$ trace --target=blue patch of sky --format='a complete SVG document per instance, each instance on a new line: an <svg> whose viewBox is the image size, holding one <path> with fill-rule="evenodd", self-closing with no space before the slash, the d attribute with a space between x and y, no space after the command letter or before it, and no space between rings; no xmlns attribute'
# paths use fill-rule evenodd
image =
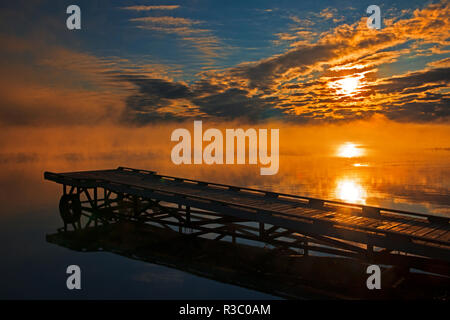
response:
<svg viewBox="0 0 450 320"><path fill-rule="evenodd" d="M304 27L319 34L343 23L353 23L366 15L365 10L373 1L272 1L266 0L228 1L117 1L92 1L80 0L76 2L82 9L82 30L70 31L65 28L66 9L73 1L45 1L39 4L32 4L22 11L28 19L26 25L17 23L15 34L24 33L32 27L43 27L43 32L55 39L54 43L99 57L115 56L128 59L143 56L148 63L157 63L181 66L186 76L186 80L194 79L196 73L202 71L206 67L217 69L231 67L243 62L260 60L289 50L290 42L284 42L280 45L275 45L273 41L277 39L276 33L290 32L291 28L302 27L290 18L310 19L315 25ZM140 24L129 19L146 16L165 16L180 17L200 22L189 27L195 29L207 29L211 32L192 34L193 37L215 37L219 48L217 57L208 58L191 43L182 39L180 35L151 30L143 30L135 27ZM406 1L383 1L378 3L387 17L393 17L404 9L413 9L424 6L424 1L416 0ZM180 5L179 9L171 10L132 11L119 8L133 5ZM343 19L338 22L317 17L317 14L327 8L337 8L336 17ZM402 58L395 65L396 70L413 67L417 62L408 62L408 58ZM426 65L427 57L417 58ZM56 27L60 21L61 29ZM386 73L387 68L379 70Z"/></svg>

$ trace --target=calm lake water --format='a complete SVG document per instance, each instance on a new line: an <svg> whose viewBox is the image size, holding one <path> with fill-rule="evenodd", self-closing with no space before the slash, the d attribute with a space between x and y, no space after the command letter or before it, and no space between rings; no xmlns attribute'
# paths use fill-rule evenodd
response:
<svg viewBox="0 0 450 320"><path fill-rule="evenodd" d="M450 211L450 149L440 134L441 130L448 131L448 126L433 133L412 129L407 139L398 135L395 143L378 135L376 139L369 135L348 135L341 133L314 134L314 127L300 133L301 139L293 139L289 130L280 142L280 170L276 176L259 176L259 166L176 166L170 163L170 143L167 132L160 128L159 134L149 133L141 138L142 131L125 135L121 132L98 134L91 138L88 130L77 136L42 130L37 133L12 131L3 136L0 157L0 197L2 204L0 219L0 252L2 259L0 266L1 281L0 298L30 298L35 299L56 298L171 299L218 299L273 298L269 295L206 279L170 268L132 260L110 253L84 253L76 252L46 242L45 236L62 226L58 211L58 203L61 192L60 186L42 179L44 171L58 172L110 168L114 168L120 165L152 170L165 174L250 187L254 187L295 194L325 198L448 216ZM66 290L66 266L76 264L81 267L83 290L76 292ZM134 143L126 143L128 137Z"/></svg>

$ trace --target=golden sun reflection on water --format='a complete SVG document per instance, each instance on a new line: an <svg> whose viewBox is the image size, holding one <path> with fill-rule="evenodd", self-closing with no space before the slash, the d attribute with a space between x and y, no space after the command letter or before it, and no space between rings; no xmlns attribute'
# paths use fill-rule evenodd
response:
<svg viewBox="0 0 450 320"><path fill-rule="evenodd" d="M354 163L353 166L356 167L369 167L369 165L365 163Z"/></svg>
<svg viewBox="0 0 450 320"><path fill-rule="evenodd" d="M77 134L73 135L74 127L60 128L5 128L0 139L2 149L0 153L0 184L2 188L0 199L4 205L2 215L10 215L30 209L53 205L57 202L60 192L59 186L43 180L42 171L62 172L114 168L120 165L157 171L161 174L254 188L311 197L337 200L425 213L450 215L450 171L448 141L450 134L450 125L409 125L383 121L379 123L356 123L343 127L325 126L283 127L283 139L280 135L280 171L274 176L260 176L260 165L176 165L171 162L171 152L174 143L170 143L170 135L180 124L134 128L100 126L85 128L76 128ZM217 127L224 130L236 124L227 124ZM193 126L190 121L182 127ZM300 135L312 139L299 139ZM401 132L395 140L391 138Z"/></svg>
<svg viewBox="0 0 450 320"><path fill-rule="evenodd" d="M337 155L338 157L349 158L359 157L363 155L364 153L364 149L359 146L355 144L350 142L345 142L347 143L340 145L337 151Z"/></svg>
<svg viewBox="0 0 450 320"><path fill-rule="evenodd" d="M343 201L353 203L366 204L367 193L365 189L356 179L348 178L343 178L337 181L336 191L335 191L337 198Z"/></svg>

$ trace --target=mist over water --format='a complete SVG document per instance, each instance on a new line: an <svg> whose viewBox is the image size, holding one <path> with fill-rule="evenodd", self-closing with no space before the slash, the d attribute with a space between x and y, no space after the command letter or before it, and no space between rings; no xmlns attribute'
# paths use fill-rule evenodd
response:
<svg viewBox="0 0 450 320"><path fill-rule="evenodd" d="M268 295L202 278L164 267L127 259L110 253L79 253L47 243L44 234L55 232L62 224L57 210L62 186L43 180L44 171L61 172L113 168L124 166L153 170L161 174L264 189L293 194L345 201L440 215L450 216L450 149L444 137L449 135L449 126L391 125L388 133L384 124L362 124L348 126L280 127L280 172L273 176L261 176L258 165L173 165L170 160L170 151L174 144L170 142L170 130L183 125L133 129L121 128L46 128L11 128L1 137L0 168L0 182L2 207L0 217L0 255L10 263L0 265L5 281L0 288L0 298L244 298L268 298ZM79 264L84 271L85 289L74 295L65 288L65 268L70 264ZM185 128L193 124L185 123Z"/></svg>

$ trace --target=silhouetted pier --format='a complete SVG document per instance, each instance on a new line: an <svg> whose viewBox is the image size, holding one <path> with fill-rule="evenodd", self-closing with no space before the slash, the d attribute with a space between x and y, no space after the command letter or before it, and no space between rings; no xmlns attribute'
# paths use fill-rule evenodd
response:
<svg viewBox="0 0 450 320"><path fill-rule="evenodd" d="M212 240L244 243L257 246L264 246L291 256L330 255L355 259L359 262L389 265L406 272L411 268L427 271L450 277L450 229L449 218L437 216L313 198L202 181L161 175L151 171L120 167L116 169L78 172L58 173L45 172L45 179L63 184L63 194L60 201L60 212L64 222L64 231L71 225L75 230L125 221L148 224L194 237L204 237Z"/></svg>

